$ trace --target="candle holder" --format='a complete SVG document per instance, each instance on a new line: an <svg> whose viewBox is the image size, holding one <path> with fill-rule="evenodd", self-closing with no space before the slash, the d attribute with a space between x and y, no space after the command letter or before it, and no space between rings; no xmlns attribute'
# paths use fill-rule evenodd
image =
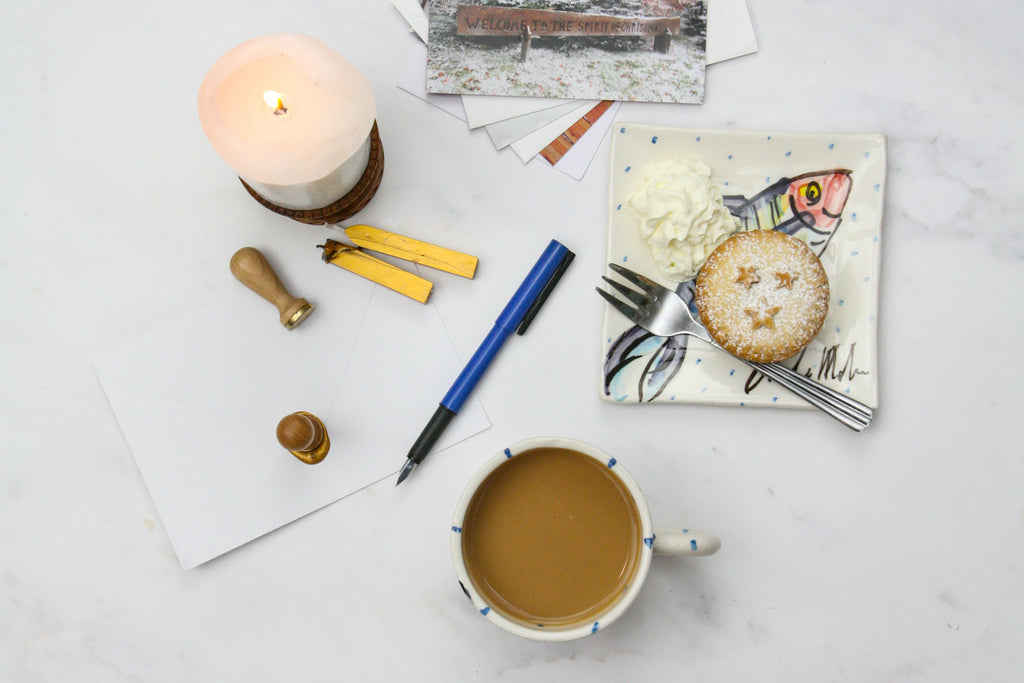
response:
<svg viewBox="0 0 1024 683"><path fill-rule="evenodd" d="M249 194L264 207L276 213L305 224L318 225L336 223L349 218L364 208L376 192L381 182L384 165L384 157L382 145L376 121L374 121L370 134L370 152L367 166L356 185L342 197L325 207L314 209L292 209L280 206L263 197L240 177L240 181Z"/></svg>
<svg viewBox="0 0 1024 683"><path fill-rule="evenodd" d="M247 192L268 210L306 224L335 223L350 217L365 207L380 186L385 158L376 121L376 106L371 85L357 69L323 41L297 34L273 34L249 40L229 50L215 62L201 83L197 101L200 122L215 151L232 167Z"/></svg>

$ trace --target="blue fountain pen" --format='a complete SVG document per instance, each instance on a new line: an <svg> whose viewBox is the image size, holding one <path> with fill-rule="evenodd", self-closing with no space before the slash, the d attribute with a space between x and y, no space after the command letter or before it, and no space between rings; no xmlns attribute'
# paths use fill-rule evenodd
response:
<svg viewBox="0 0 1024 683"><path fill-rule="evenodd" d="M433 415L411 448L404 466L399 474L396 486L406 479L416 466L423 461L447 426L459 411L488 367L513 331L520 335L524 333L574 257L574 253L556 240L552 240L503 310L490 331L439 404Z"/></svg>

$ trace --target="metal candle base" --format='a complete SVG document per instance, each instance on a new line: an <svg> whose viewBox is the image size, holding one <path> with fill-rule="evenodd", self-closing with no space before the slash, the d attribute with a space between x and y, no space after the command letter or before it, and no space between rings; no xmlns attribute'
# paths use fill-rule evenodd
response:
<svg viewBox="0 0 1024 683"><path fill-rule="evenodd" d="M300 222L313 225L336 223L351 217L365 207L378 189L382 178L384 163L383 147L375 121L370 134L370 155L366 168L356 185L348 193L329 205L318 209L292 209L279 206L260 195L248 184L240 178L242 184L251 196L264 207L274 212Z"/></svg>

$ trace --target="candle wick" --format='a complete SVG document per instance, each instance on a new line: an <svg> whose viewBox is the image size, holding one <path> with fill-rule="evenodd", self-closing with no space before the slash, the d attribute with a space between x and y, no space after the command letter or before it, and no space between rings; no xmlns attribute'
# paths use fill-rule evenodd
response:
<svg viewBox="0 0 1024 683"><path fill-rule="evenodd" d="M273 112L275 116L280 116L288 113L288 109L284 105L282 99L279 98L277 102L277 106Z"/></svg>

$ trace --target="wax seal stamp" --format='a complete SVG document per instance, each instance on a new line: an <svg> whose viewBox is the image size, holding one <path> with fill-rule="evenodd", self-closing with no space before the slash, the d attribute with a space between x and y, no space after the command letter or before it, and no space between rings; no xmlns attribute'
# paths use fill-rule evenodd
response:
<svg viewBox="0 0 1024 683"><path fill-rule="evenodd" d="M313 310L313 306L305 299L292 296L285 288L263 254L253 247L244 247L236 252L231 259L230 268L233 275L246 286L277 307L280 314L280 322L288 329L292 329L304 321Z"/></svg>
<svg viewBox="0 0 1024 683"><path fill-rule="evenodd" d="M288 415L281 420L278 424L276 432L279 444L300 460L308 464L317 464L325 458L330 448L330 443L326 428L321 420L308 412L299 411Z"/></svg>

